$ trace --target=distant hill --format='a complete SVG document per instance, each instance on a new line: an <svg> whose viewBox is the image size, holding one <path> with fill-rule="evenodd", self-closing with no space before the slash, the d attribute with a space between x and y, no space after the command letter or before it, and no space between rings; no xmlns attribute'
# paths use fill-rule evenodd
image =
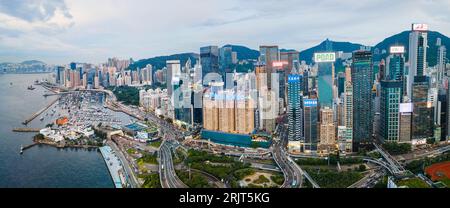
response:
<svg viewBox="0 0 450 208"><path fill-rule="evenodd" d="M326 39L317 45L302 51L300 51L300 60L305 60L308 64L312 62L314 52L322 52L327 51L327 48L333 51L342 51L346 53L352 52L361 48L362 44L347 42L339 42ZM177 54L166 56L162 56L140 60L130 65L130 69L142 68L151 63L155 69L160 69L166 66L166 60L181 60L183 66L189 57L194 65L199 57L199 55L195 53L183 53L181 54ZM384 49L387 53L389 51L389 47L396 44L400 44L405 46L407 52L408 52L409 36L410 31L405 31L387 38L372 47L373 51L378 50L380 53L374 55L374 60L377 61L385 57L389 54L380 54ZM440 37L444 46L450 51L450 38L438 32L432 31L428 31L428 43L429 47L427 51L427 60L430 66L436 65L436 53L437 55L436 39ZM232 51L237 52L237 57L239 60L250 59L258 59L259 55L259 51L244 46L228 44L226 46L232 46ZM296 49L280 49L281 52L291 51ZM450 59L450 52L447 53L447 59ZM407 60L409 55L405 54Z"/></svg>
<svg viewBox="0 0 450 208"><path fill-rule="evenodd" d="M145 59L140 60L135 62L129 66L129 69L134 70L138 68L142 68L146 67L147 64L151 64L153 67L154 71L157 69L161 69L166 66L166 61L169 60L180 60L181 65L183 66L190 57L192 65L196 64L196 61L199 57L199 55L195 53L183 53L181 54L177 54L165 56L161 56Z"/></svg>
<svg viewBox="0 0 450 208"><path fill-rule="evenodd" d="M21 64L28 65L45 65L47 64L43 62L38 60L29 60L21 62Z"/></svg>
<svg viewBox="0 0 450 208"><path fill-rule="evenodd" d="M387 38L382 41L373 47L374 51L377 48L380 52L384 50L388 53L384 54L375 55L374 59L379 60L388 56L390 46L398 44L405 46L406 53L405 56L408 61L408 57L409 35L410 31L405 31ZM438 32L434 31L428 31L428 39L427 60L429 66L435 66L437 61L436 59L437 55L437 49L436 42L437 38L441 38L442 45L445 45L448 50L450 49L450 38ZM447 53L447 59L450 59L450 53Z"/></svg>
<svg viewBox="0 0 450 208"><path fill-rule="evenodd" d="M314 53L327 51L327 41L330 43L329 47L331 47L333 51L342 51L348 53L348 52L352 52L356 50L359 50L362 45L361 44L346 42L340 42L328 40L325 40L318 45L302 51L300 53L300 60L303 60L307 62L307 63L311 63L312 62Z"/></svg>
<svg viewBox="0 0 450 208"><path fill-rule="evenodd" d="M258 50L254 50L244 46L227 44L228 45L224 45L224 47L230 47L231 45L233 53L234 52L237 52L237 56L238 60L251 59L258 59L258 58L260 54Z"/></svg>

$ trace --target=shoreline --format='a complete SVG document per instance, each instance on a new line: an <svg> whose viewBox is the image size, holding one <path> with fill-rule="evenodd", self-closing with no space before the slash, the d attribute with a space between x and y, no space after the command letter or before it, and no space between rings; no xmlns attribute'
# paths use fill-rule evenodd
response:
<svg viewBox="0 0 450 208"><path fill-rule="evenodd" d="M98 149L102 146L84 145L63 145L56 143L52 141L46 140L42 141L38 141L33 138L33 143L37 145L46 145L54 147L59 149L70 148L87 149Z"/></svg>

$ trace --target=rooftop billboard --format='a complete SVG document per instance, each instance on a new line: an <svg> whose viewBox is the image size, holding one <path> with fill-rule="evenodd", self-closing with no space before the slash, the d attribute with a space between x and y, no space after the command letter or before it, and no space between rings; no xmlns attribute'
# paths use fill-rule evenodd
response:
<svg viewBox="0 0 450 208"><path fill-rule="evenodd" d="M415 31L428 31L428 24L427 24L416 23L412 24L412 30Z"/></svg>
<svg viewBox="0 0 450 208"><path fill-rule="evenodd" d="M328 52L326 53L314 53L314 60L316 63L329 62L335 62L336 58L336 54L333 52Z"/></svg>

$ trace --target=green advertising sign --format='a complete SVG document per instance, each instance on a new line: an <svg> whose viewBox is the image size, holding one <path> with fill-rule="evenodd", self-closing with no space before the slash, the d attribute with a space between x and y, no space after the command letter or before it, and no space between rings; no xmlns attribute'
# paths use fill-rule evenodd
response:
<svg viewBox="0 0 450 208"><path fill-rule="evenodd" d="M328 53L314 53L314 60L316 63L327 62L335 62L336 58L336 54L334 52L330 52Z"/></svg>

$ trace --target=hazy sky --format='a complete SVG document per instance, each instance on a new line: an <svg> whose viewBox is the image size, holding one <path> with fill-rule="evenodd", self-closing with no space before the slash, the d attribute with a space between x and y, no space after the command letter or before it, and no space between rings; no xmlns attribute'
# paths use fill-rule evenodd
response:
<svg viewBox="0 0 450 208"><path fill-rule="evenodd" d="M108 57L130 58L138 59L184 52L198 52L200 46L208 45L241 44L255 49L264 44L276 44L283 48L290 48L301 50L314 46L326 38L339 41L349 41L368 45L372 45L391 35L409 29L412 22L428 23L431 30L439 31L446 35L450 35L450 0L277 0L125 0L0 0L0 62L16 62L32 59L42 60L48 63L61 64L73 61L97 63L105 62Z"/></svg>

